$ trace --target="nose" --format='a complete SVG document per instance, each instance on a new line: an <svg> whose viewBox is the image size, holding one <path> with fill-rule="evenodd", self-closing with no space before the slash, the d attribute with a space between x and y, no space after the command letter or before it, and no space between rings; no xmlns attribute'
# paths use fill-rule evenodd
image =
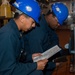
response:
<svg viewBox="0 0 75 75"><path fill-rule="evenodd" d="M35 27L35 24L33 24L32 27Z"/></svg>

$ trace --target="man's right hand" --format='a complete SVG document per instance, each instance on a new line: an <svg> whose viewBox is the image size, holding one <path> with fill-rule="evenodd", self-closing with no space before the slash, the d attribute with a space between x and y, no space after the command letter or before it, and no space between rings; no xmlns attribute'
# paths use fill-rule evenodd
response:
<svg viewBox="0 0 75 75"><path fill-rule="evenodd" d="M41 60L37 62L37 70L43 70L45 67L48 61L47 59L43 59L45 60Z"/></svg>

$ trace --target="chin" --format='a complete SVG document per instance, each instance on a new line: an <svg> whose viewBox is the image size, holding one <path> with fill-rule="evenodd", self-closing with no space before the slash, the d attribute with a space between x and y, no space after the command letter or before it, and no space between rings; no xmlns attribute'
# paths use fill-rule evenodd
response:
<svg viewBox="0 0 75 75"><path fill-rule="evenodd" d="M26 30L22 30L25 32L29 31L25 29Z"/></svg>

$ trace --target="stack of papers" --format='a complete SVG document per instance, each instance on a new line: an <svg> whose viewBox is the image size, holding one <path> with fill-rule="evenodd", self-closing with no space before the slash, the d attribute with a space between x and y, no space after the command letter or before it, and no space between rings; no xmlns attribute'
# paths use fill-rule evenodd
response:
<svg viewBox="0 0 75 75"><path fill-rule="evenodd" d="M33 62L36 62L40 60L47 59L48 59L55 54L61 50L61 48L57 45L56 45L51 48L42 53L42 55L40 56L34 57Z"/></svg>

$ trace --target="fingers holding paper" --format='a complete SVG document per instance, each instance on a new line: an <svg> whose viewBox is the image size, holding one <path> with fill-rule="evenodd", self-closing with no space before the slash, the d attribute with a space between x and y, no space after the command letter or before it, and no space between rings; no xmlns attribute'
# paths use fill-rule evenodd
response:
<svg viewBox="0 0 75 75"><path fill-rule="evenodd" d="M45 59L43 60L39 60L37 63L37 70L43 70L45 67L48 61L49 60Z"/></svg>

